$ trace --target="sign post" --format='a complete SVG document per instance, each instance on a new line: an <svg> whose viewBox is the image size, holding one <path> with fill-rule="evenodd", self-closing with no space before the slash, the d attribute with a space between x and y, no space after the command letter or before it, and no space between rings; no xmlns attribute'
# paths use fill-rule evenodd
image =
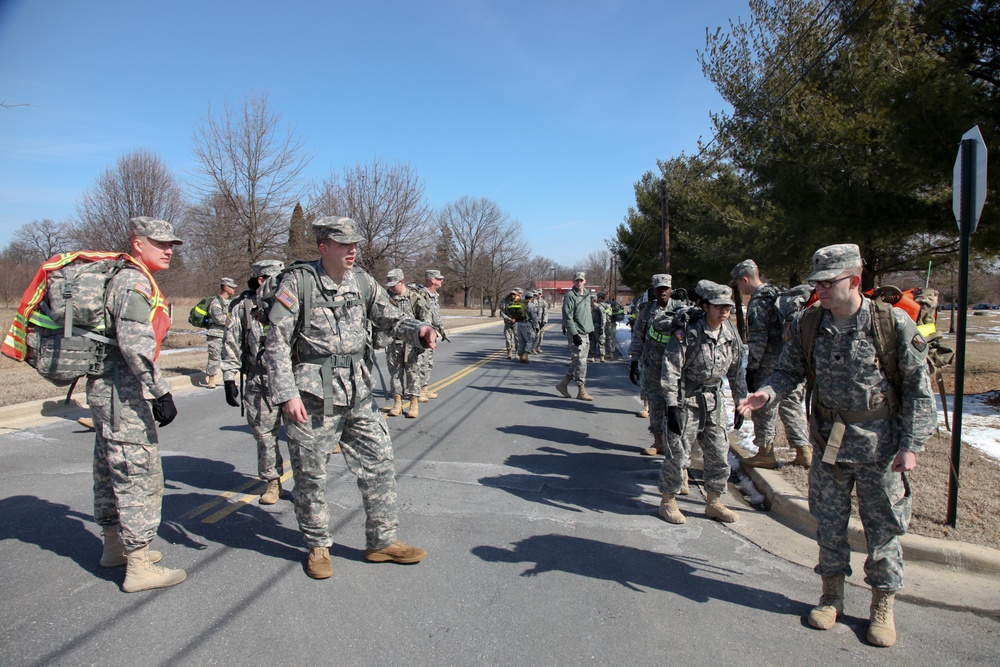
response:
<svg viewBox="0 0 1000 667"><path fill-rule="evenodd" d="M968 310L968 272L970 237L977 227L986 198L986 164L987 150L978 125L963 135L954 169L953 184L953 208L958 224L960 236L958 315L958 330L956 335L955 380L952 439L947 522L951 527L956 527L961 447L961 433L964 392L965 353Z"/></svg>

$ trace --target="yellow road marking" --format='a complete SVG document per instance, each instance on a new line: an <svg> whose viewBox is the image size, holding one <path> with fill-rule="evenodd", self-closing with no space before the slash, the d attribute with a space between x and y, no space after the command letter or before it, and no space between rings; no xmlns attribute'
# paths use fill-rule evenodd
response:
<svg viewBox="0 0 1000 667"><path fill-rule="evenodd" d="M267 483L265 482L252 493L244 495L234 502L224 507L205 518L200 521L206 524L212 524L216 523L230 514L241 508L250 502L259 498L262 493L266 488ZM283 482L288 480L292 475L291 469L279 478ZM261 480L254 480L259 482Z"/></svg>

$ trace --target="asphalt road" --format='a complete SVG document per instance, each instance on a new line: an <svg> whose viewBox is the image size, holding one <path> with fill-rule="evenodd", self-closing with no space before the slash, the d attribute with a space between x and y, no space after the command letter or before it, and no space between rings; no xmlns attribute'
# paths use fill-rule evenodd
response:
<svg viewBox="0 0 1000 667"><path fill-rule="evenodd" d="M272 507L258 506L255 447L238 410L226 406L221 388L177 395L180 418L160 432L166 487L158 547L169 566L187 569L188 581L170 589L126 595L119 588L124 572L99 568L100 534L92 521L91 434L69 421L0 436L0 592L0 665L330 664L335 665L728 665L763 662L772 665L870 664L889 665L998 664L1000 623L968 613L897 603L898 646L886 650L866 645L868 592L850 587L846 615L833 631L810 629L803 619L818 597L820 581L811 571L763 552L725 527L701 517L701 495L680 502L689 519L684 526L670 526L656 518L658 461L635 454L647 439L625 363L593 364L588 385L595 403L563 399L554 390L568 358L556 325L541 356L524 365L503 359L500 327L462 334L439 347L433 379L441 398L422 405L420 419L389 419L396 452L402 540L429 549L428 559L413 566L364 562L364 518L357 489L339 456L332 461L329 491L335 536L332 579L314 582L303 573L305 552L288 496Z"/></svg>

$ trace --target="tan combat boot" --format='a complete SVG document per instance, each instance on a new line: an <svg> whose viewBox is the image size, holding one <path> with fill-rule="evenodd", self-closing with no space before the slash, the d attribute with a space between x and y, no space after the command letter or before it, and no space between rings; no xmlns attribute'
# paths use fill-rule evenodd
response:
<svg viewBox="0 0 1000 667"><path fill-rule="evenodd" d="M686 496L690 494L689 481L688 472L685 467L681 472L682 481L681 486L677 494Z"/></svg>
<svg viewBox="0 0 1000 667"><path fill-rule="evenodd" d="M542 353L542 349L540 347L536 347L533 351L533 354L540 354Z"/></svg>
<svg viewBox="0 0 1000 667"><path fill-rule="evenodd" d="M427 552L423 549L407 545L398 541L396 541L391 544L380 549L366 549L365 556L369 562L393 562L403 564L409 564L416 563L422 560L427 556Z"/></svg>
<svg viewBox="0 0 1000 667"><path fill-rule="evenodd" d="M664 445L663 434L659 432L654 432L653 435L654 443L652 447L641 450L642 455L650 456L661 455L664 453Z"/></svg>
<svg viewBox="0 0 1000 667"><path fill-rule="evenodd" d="M417 395L411 395L409 404L408 409L405 413L405 417L416 419L419 415L418 405L419 401Z"/></svg>
<svg viewBox="0 0 1000 667"><path fill-rule="evenodd" d="M748 467L755 467L767 469L776 469L778 466L778 462L774 455L773 444L765 444L755 455L742 461L743 466Z"/></svg>
<svg viewBox="0 0 1000 667"><path fill-rule="evenodd" d="M427 391L427 387L422 387L417 397L418 402L425 403L429 402L429 397Z"/></svg>
<svg viewBox="0 0 1000 667"><path fill-rule="evenodd" d="M520 362L523 363L530 363L529 360L528 355L527 353L523 353L520 357Z"/></svg>
<svg viewBox="0 0 1000 667"><path fill-rule="evenodd" d="M216 381L216 377L214 374L209 376L206 372L206 387L210 389L215 389L217 386Z"/></svg>
<svg viewBox="0 0 1000 667"><path fill-rule="evenodd" d="M674 493L663 493L658 515L666 521L673 524L685 524L686 519L680 511L676 503Z"/></svg>
<svg viewBox="0 0 1000 667"><path fill-rule="evenodd" d="M76 420L78 424L88 429L95 430L95 427L93 419L88 417L81 417Z"/></svg>
<svg viewBox="0 0 1000 667"><path fill-rule="evenodd" d="M259 500L259 504L264 505L272 505L277 503L280 498L281 492L281 483L280 479L274 479L268 481L265 491L261 496Z"/></svg>
<svg viewBox="0 0 1000 667"><path fill-rule="evenodd" d="M636 413L636 416L640 418L648 418L649 414L649 408L648 399L643 399L643 403L642 407L640 411Z"/></svg>
<svg viewBox="0 0 1000 667"><path fill-rule="evenodd" d="M311 547L307 560L306 574L313 579L325 579L332 577L332 567L329 555L329 551L328 547Z"/></svg>
<svg viewBox="0 0 1000 667"><path fill-rule="evenodd" d="M565 398L571 398L568 388L570 379L567 375L556 387L557 391Z"/></svg>
<svg viewBox="0 0 1000 667"><path fill-rule="evenodd" d="M179 569L170 569L151 563L149 551L148 546L125 553L127 560L126 576L121 589L128 593L168 587L181 583L186 579L186 571Z"/></svg>
<svg viewBox="0 0 1000 667"><path fill-rule="evenodd" d="M439 396L439 394L429 389L429 387L424 387L422 391L423 391L425 396L429 399L437 399Z"/></svg>
<svg viewBox="0 0 1000 667"><path fill-rule="evenodd" d="M508 348L506 358L508 359L512 359L512 351L509 349Z"/></svg>
<svg viewBox="0 0 1000 667"><path fill-rule="evenodd" d="M808 622L812 627L822 630L828 630L834 626L838 617L843 614L844 604L844 586L845 578L844 575L822 577L823 591L818 605L811 610L808 617Z"/></svg>
<svg viewBox="0 0 1000 667"><path fill-rule="evenodd" d="M732 523L738 521L738 516L724 505L721 500L721 494L709 491L707 494L705 513L707 517L726 523Z"/></svg>
<svg viewBox="0 0 1000 667"><path fill-rule="evenodd" d="M605 355L601 355L599 359L599 360L601 363L605 363L606 362L606 358Z"/></svg>
<svg viewBox="0 0 1000 667"><path fill-rule="evenodd" d="M104 541L104 546L102 555L99 563L101 567L109 568L122 566L127 564L127 559L125 555L123 546L120 540L118 529L118 524L113 526L102 526L102 530ZM162 559L162 555L159 551L149 550L149 558L152 563L158 562Z"/></svg>
<svg viewBox="0 0 1000 667"><path fill-rule="evenodd" d="M800 466L807 470L811 467L812 459L812 448L808 445L807 445L794 448L796 452L794 459L789 462L789 465Z"/></svg>
<svg viewBox="0 0 1000 667"><path fill-rule="evenodd" d="M583 384L578 385L578 393L576 398L580 400L587 401L592 401L594 400L592 396L588 394Z"/></svg>
<svg viewBox="0 0 1000 667"><path fill-rule="evenodd" d="M896 632L894 622L894 592L872 588L872 599L870 609L870 623L867 635L868 642L875 646L886 647L893 646L896 642Z"/></svg>
<svg viewBox="0 0 1000 667"><path fill-rule="evenodd" d="M388 407L387 416L391 417L398 416L402 413L402 396L399 394L393 394L393 405Z"/></svg>

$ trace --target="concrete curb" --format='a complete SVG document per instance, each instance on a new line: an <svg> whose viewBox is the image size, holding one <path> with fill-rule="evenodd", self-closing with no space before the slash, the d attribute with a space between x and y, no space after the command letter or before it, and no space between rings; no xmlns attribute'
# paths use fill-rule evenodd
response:
<svg viewBox="0 0 1000 667"><path fill-rule="evenodd" d="M970 572L1000 578L1000 550L962 542L934 538L908 533L901 538L905 561L919 561L954 570ZM804 535L811 536L815 535L816 521L809 512L807 499L793 486L785 481L778 471L743 467L743 471L750 477L767 502L769 509L779 515L792 528ZM860 521L852 518L849 525L849 540L853 549L862 553L866 553L866 541ZM747 453L737 446L731 446L732 451L741 459L749 457Z"/></svg>

